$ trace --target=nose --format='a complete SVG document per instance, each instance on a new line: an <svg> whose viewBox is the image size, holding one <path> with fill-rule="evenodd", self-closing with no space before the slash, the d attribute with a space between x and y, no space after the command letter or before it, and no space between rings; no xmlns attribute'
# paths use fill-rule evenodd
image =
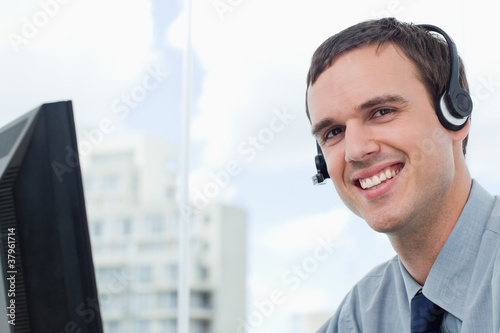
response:
<svg viewBox="0 0 500 333"><path fill-rule="evenodd" d="M376 141L370 128L360 123L353 123L346 127L345 138L345 162L359 161L361 162L367 160L380 150L380 146Z"/></svg>

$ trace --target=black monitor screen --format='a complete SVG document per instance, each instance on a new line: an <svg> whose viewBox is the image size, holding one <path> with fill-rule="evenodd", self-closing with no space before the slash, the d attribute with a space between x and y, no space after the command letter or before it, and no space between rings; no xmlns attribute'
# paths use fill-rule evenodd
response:
<svg viewBox="0 0 500 333"><path fill-rule="evenodd" d="M44 104L0 129L0 240L1 244L0 301L0 332L82 333L91 332L102 332L102 327L89 236L73 115L72 102L66 101L56 103Z"/></svg>

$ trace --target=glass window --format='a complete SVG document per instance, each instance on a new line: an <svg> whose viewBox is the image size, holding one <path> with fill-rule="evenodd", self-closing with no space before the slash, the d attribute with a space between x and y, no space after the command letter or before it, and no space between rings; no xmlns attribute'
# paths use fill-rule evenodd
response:
<svg viewBox="0 0 500 333"><path fill-rule="evenodd" d="M107 333L122 333L123 331L122 327L122 323L118 321L114 320L110 321L105 321L103 322L104 330Z"/></svg>
<svg viewBox="0 0 500 333"><path fill-rule="evenodd" d="M208 270L206 267L199 265L198 265L196 269L196 276L199 282L204 282L208 280Z"/></svg>
<svg viewBox="0 0 500 333"><path fill-rule="evenodd" d="M123 188L121 187L122 183L122 180L120 176L116 175L108 175L103 177L102 182L102 190L105 192L114 192L119 190Z"/></svg>
<svg viewBox="0 0 500 333"><path fill-rule="evenodd" d="M122 281L125 276L125 272L123 267L102 267L96 269L96 279L97 279L99 283L108 284L116 283L118 281Z"/></svg>
<svg viewBox="0 0 500 333"><path fill-rule="evenodd" d="M161 322L161 328L162 326L161 332L164 333L176 333L177 326L176 324L176 320L174 319L166 319Z"/></svg>
<svg viewBox="0 0 500 333"><path fill-rule="evenodd" d="M116 231L118 235L124 235L122 236L130 235L132 232L132 219L130 218L121 218L116 221Z"/></svg>
<svg viewBox="0 0 500 333"><path fill-rule="evenodd" d="M154 293L137 293L132 295L131 302L132 302L131 307L132 311L140 313L148 312L154 310L156 306L156 299L157 295Z"/></svg>
<svg viewBox="0 0 500 333"><path fill-rule="evenodd" d="M104 225L102 221L100 220L96 220L98 221L90 221L89 226L91 236L95 237L99 237L103 235L104 227Z"/></svg>
<svg viewBox="0 0 500 333"><path fill-rule="evenodd" d="M178 277L178 265L176 264L168 264L165 268L165 275L166 281L170 282L174 282L177 281Z"/></svg>
<svg viewBox="0 0 500 333"><path fill-rule="evenodd" d="M208 333L210 328L210 324L208 321L204 320L193 320L192 323L192 332L195 333Z"/></svg>
<svg viewBox="0 0 500 333"><path fill-rule="evenodd" d="M193 292L191 295L191 301L192 305L194 308L198 308L207 309L211 307L211 294L207 292Z"/></svg>
<svg viewBox="0 0 500 333"><path fill-rule="evenodd" d="M147 333L151 331L151 322L147 320L135 320L133 324L133 332L136 333Z"/></svg>
<svg viewBox="0 0 500 333"><path fill-rule="evenodd" d="M148 233L152 234L156 234L161 233L165 230L164 225L164 218L161 216L150 216L146 218L146 228Z"/></svg>
<svg viewBox="0 0 500 333"><path fill-rule="evenodd" d="M163 292L159 294L159 305L161 309L175 309L177 305L177 296L176 292L172 291L173 292Z"/></svg>
<svg viewBox="0 0 500 333"><path fill-rule="evenodd" d="M153 271L151 266L136 266L138 267L134 267L134 280L133 278L134 283L142 284L151 283L153 280Z"/></svg>
<svg viewBox="0 0 500 333"><path fill-rule="evenodd" d="M124 301L123 303L124 298L122 295L114 293L108 292L104 292L100 294L99 300L99 304L103 311L109 311L120 312L124 310Z"/></svg>
<svg viewBox="0 0 500 333"><path fill-rule="evenodd" d="M95 181L93 177L87 176L84 180L84 189L86 193L91 193L95 191Z"/></svg>

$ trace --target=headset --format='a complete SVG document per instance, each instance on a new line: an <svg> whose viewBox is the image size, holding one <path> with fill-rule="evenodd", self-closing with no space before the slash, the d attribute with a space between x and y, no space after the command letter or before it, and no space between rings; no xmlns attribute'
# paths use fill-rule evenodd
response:
<svg viewBox="0 0 500 333"><path fill-rule="evenodd" d="M430 32L435 32L443 36L449 48L450 64L450 73L448 82L445 93L435 102L435 109L440 123L446 128L453 131L457 131L463 128L466 124L472 111L473 107L472 99L469 93L461 88L459 81L459 58L456 46L450 36L437 26L426 24L416 25L425 29ZM315 160L317 174L312 177L314 185L322 184L326 184L326 179L330 178L327 167L321 148L316 140L317 153Z"/></svg>

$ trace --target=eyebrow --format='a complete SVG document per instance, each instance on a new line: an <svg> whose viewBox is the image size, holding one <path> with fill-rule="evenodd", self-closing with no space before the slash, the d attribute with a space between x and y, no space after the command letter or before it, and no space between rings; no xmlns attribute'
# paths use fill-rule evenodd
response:
<svg viewBox="0 0 500 333"><path fill-rule="evenodd" d="M383 96L378 96L369 100L365 102L359 106L357 108L358 111L362 111L368 109L370 109L381 104L390 103L404 104L408 104L408 101L406 99L399 95L381 95Z"/></svg>
<svg viewBox="0 0 500 333"><path fill-rule="evenodd" d="M359 112L371 109L379 105L387 103L394 103L402 105L406 105L409 103L406 99L399 95L381 95L370 99L359 105L356 109ZM337 123L333 118L325 118L313 126L312 131L312 135L315 137L325 128L333 126Z"/></svg>

